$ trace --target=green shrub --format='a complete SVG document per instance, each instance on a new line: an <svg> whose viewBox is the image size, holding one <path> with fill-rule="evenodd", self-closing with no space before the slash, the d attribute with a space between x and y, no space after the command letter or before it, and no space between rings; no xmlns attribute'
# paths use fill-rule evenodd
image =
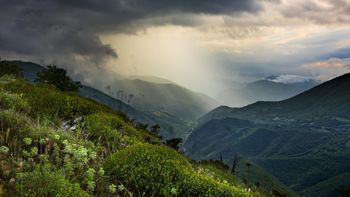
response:
<svg viewBox="0 0 350 197"><path fill-rule="evenodd" d="M235 187L231 185L226 181L221 181L216 179L205 173L198 172L192 168L191 163L183 156L175 151L163 146L144 144L139 144L124 149L112 155L104 164L104 168L113 182L124 185L130 190L137 194L141 194L144 192L146 196L168 196L172 195L181 196L248 196L253 195L240 188Z"/></svg>
<svg viewBox="0 0 350 197"><path fill-rule="evenodd" d="M18 180L16 181L15 190L18 196L30 196L37 197L35 196L43 197L45 196L76 197L90 196L86 192L81 189L78 183L73 183L66 179L62 172L53 169L47 165L38 165L32 172L28 172L24 173L21 177L17 177Z"/></svg>
<svg viewBox="0 0 350 197"><path fill-rule="evenodd" d="M182 171L191 168L190 163L186 158L175 151L162 146L145 144L131 146L120 151L111 156L105 163L104 168L113 181L119 184L118 181L121 181L127 188L136 193L144 191L147 196L152 195L171 195L171 190L177 189L180 185L182 180L184 179Z"/></svg>
<svg viewBox="0 0 350 197"><path fill-rule="evenodd" d="M22 72L20 68L14 64L11 63L6 61L0 61L0 77L4 75L11 75L18 76L16 77L22 76Z"/></svg>
<svg viewBox="0 0 350 197"><path fill-rule="evenodd" d="M233 181L227 173L223 173L219 168L202 169L204 164L193 165L186 157L165 146L158 145L144 144L143 140L153 144L160 144L161 140L148 132L134 127L116 112L104 106L90 100L81 98L74 93L64 93L48 85L33 85L22 79L7 75L0 78L0 166L0 195L2 190L10 194L14 191L16 196L85 196L89 194L99 196L110 196L114 195L127 196L197 196L252 196L253 194L246 192ZM63 120L83 117L75 132L66 132L59 128ZM177 148L179 140L167 142L171 146ZM109 158L105 159L106 154Z"/></svg>
<svg viewBox="0 0 350 197"><path fill-rule="evenodd" d="M203 173L199 173L193 172L189 174L191 172L187 172L186 180L184 180L184 182L181 187L180 194L180 196L254 196L254 194L245 191L241 188L239 188L229 184L227 181L221 181L216 179L210 175Z"/></svg>
<svg viewBox="0 0 350 197"><path fill-rule="evenodd" d="M80 82L76 82L71 79L67 74L65 69L59 68L54 65L48 65L47 68L37 74L36 82L38 82L44 84L49 84L54 86L58 89L62 91L77 91L81 86Z"/></svg>

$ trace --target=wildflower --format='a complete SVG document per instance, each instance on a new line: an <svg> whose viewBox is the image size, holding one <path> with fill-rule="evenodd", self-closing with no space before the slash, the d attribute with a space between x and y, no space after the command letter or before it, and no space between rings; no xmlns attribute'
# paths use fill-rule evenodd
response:
<svg viewBox="0 0 350 197"><path fill-rule="evenodd" d="M101 176L101 177L105 175L105 172L103 168L101 166L98 172L99 176Z"/></svg>
<svg viewBox="0 0 350 197"><path fill-rule="evenodd" d="M110 193L115 193L117 188L116 185L112 184L110 185L109 185L108 189Z"/></svg>
<svg viewBox="0 0 350 197"><path fill-rule="evenodd" d="M70 144L66 144L65 147L64 151L67 153L72 153L73 151L73 149L71 145Z"/></svg>
<svg viewBox="0 0 350 197"><path fill-rule="evenodd" d="M118 190L120 191L124 191L125 190L125 186L123 184L119 184L121 185L118 185Z"/></svg>
<svg viewBox="0 0 350 197"><path fill-rule="evenodd" d="M93 160L96 159L97 155L98 154L94 151L90 151L89 154L89 158Z"/></svg>
<svg viewBox="0 0 350 197"><path fill-rule="evenodd" d="M89 180L93 180L95 172L96 172L93 168L89 168L86 173L87 179Z"/></svg>
<svg viewBox="0 0 350 197"><path fill-rule="evenodd" d="M38 148L37 147L33 147L32 149L31 147L30 155L32 156L36 156L38 153Z"/></svg>
<svg viewBox="0 0 350 197"><path fill-rule="evenodd" d="M5 146L1 146L0 149L0 153L3 154L7 154L9 152L9 148Z"/></svg>
<svg viewBox="0 0 350 197"><path fill-rule="evenodd" d="M87 185L88 190L93 191L94 191L96 185L94 181L89 181L88 180Z"/></svg>
<svg viewBox="0 0 350 197"><path fill-rule="evenodd" d="M171 188L171 193L172 195L176 195L177 193L177 189L175 188Z"/></svg>
<svg viewBox="0 0 350 197"><path fill-rule="evenodd" d="M23 140L26 145L31 145L32 143L32 139L30 138L24 138Z"/></svg>
<svg viewBox="0 0 350 197"><path fill-rule="evenodd" d="M22 153L24 157L30 157L30 153L26 150L23 150Z"/></svg>
<svg viewBox="0 0 350 197"><path fill-rule="evenodd" d="M41 138L39 141L39 143L43 145L44 144L46 144L46 139Z"/></svg>
<svg viewBox="0 0 350 197"><path fill-rule="evenodd" d="M59 140L60 139L60 135L56 134L55 133L54 138L55 140Z"/></svg>
<svg viewBox="0 0 350 197"><path fill-rule="evenodd" d="M62 144L63 143L65 145L69 144L67 140L63 140Z"/></svg>
<svg viewBox="0 0 350 197"><path fill-rule="evenodd" d="M81 159L85 157L87 157L88 150L82 146L78 146L80 147L75 151L74 150L73 154L76 158L80 160Z"/></svg>

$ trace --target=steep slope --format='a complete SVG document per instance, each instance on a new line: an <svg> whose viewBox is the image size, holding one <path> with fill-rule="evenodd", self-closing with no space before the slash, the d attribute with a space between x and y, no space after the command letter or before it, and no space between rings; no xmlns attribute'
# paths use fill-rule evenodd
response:
<svg viewBox="0 0 350 197"><path fill-rule="evenodd" d="M342 177L350 172L350 149L349 145L350 139L350 74L345 74L311 89L292 98L278 102L258 102L243 108L219 107L200 119L198 126L187 139L184 145L187 154L196 159L209 159L221 153L231 159L235 154L239 154L249 159L271 173L293 189L306 196L314 196L315 192L320 196L328 196L325 194L340 194L342 190L350 185L341 183L333 187L321 190L319 185L328 180L333 181L332 177Z"/></svg>
<svg viewBox="0 0 350 197"><path fill-rule="evenodd" d="M157 124L159 124L161 128L160 131L162 136L167 139L178 137L184 138L188 136L188 131L190 131L191 123L180 119L175 116L165 113L157 113L145 112L138 110L131 106L125 103L118 99L114 98L109 95L89 86L83 85L79 90L79 94L84 97L91 99L103 104L107 105L113 109L121 111L127 114L129 118L137 122L140 122L144 124L148 124L150 126ZM16 61L6 61L16 65L22 69L23 76L28 80L34 82L37 73L41 71L43 68L41 65L30 62Z"/></svg>
<svg viewBox="0 0 350 197"><path fill-rule="evenodd" d="M250 192L245 189L246 185L241 183L226 170L219 169L212 165L204 168L193 162L178 152L162 144L161 139L148 131L136 128L117 111L91 100L83 98L71 92L66 93L45 85L35 85L25 80L11 76L1 76L0 82L0 196L50 196L54 194L58 196L126 196L141 195L150 196L266 196L269 192L265 193L253 188Z"/></svg>
<svg viewBox="0 0 350 197"><path fill-rule="evenodd" d="M87 86L83 86L83 87L79 89L79 95L84 97L89 98L98 102L106 105L114 109L122 112L126 114L131 120L152 126L152 125L159 124L161 128L160 129L160 133L163 138L168 139L179 137L183 138L187 137L188 133L187 133L190 129L191 123L182 120L174 116L168 114L162 113L153 113L155 114L143 112L134 108L129 105L102 92L93 88Z"/></svg>

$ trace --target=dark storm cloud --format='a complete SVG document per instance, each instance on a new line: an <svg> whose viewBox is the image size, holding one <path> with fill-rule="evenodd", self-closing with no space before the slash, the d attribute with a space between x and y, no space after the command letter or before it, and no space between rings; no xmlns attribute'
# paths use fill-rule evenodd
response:
<svg viewBox="0 0 350 197"><path fill-rule="evenodd" d="M53 0L49 1L39 0L6 0L1 2L0 13L1 20L0 31L0 51L52 60L65 60L65 62L75 62L80 61L91 62L95 64L102 64L105 59L118 57L116 51L109 46L101 42L98 35L105 33L122 32L132 33L139 29L151 25L173 24L182 25L195 25L200 22L193 17L193 19L185 17L194 14L230 14L244 12L256 12L261 9L260 4L252 0L220 0L216 1L208 0L97 0ZM177 17L166 17L171 15L180 15Z"/></svg>

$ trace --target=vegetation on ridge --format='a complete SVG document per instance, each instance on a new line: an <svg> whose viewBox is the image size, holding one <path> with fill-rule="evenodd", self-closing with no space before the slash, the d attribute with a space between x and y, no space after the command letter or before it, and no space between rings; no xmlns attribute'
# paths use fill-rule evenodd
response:
<svg viewBox="0 0 350 197"><path fill-rule="evenodd" d="M213 176L210 170L203 169L181 154L164 145L160 138L148 131L136 128L121 114L95 102L81 97L72 92L66 93L46 84L34 85L20 78L9 75L4 75L0 79L0 196L49 196L54 194L58 196L177 196L257 196L264 195L257 191L250 191L241 183L228 180L223 176Z"/></svg>

